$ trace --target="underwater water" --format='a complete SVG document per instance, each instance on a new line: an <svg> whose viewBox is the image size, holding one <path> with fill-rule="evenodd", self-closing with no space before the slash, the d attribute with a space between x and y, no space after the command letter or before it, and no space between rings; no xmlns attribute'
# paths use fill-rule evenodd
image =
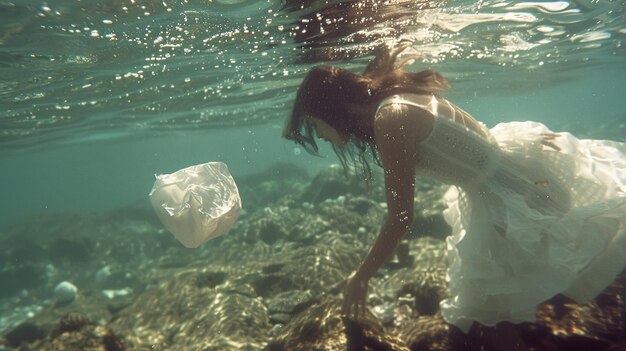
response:
<svg viewBox="0 0 626 351"><path fill-rule="evenodd" d="M337 65L361 72L377 46L410 44L404 55L414 60L406 70L433 68L449 79L453 88L444 96L490 127L504 121L531 120L543 123L555 131L567 131L581 138L626 141L626 4L622 1L450 1L140 0L0 1L0 274L0 335L44 310L43 317L26 333L42 341L67 312L82 313L90 320L126 338L126 349L140 349L149 343L164 349L262 349L277 336L292 331L288 320L355 268L383 220L383 210L358 197L359 191L323 198L310 194L312 182L338 162L330 147L322 145L321 158L312 156L280 137L285 119L290 114L297 87L307 70L316 65ZM194 251L185 250L164 230L146 203L155 175L210 161L224 161L240 186L245 213L231 233ZM425 216L442 237L439 184L426 185ZM65 279L79 286L80 306L54 308L54 287ZM312 247L329 262L312 261L313 272L288 268L298 258L309 263ZM390 326L407 316L399 314L387 321L385 292L379 293L377 316ZM410 244L410 252L444 251L441 241ZM610 342L585 329L576 335L594 335L591 347L606 347ZM294 282L287 277L321 274L327 280ZM358 242L338 234L344 232L365 233L370 241ZM145 315L150 306L163 304L162 319ZM383 280L372 284L383 291L400 289ZM87 325L82 316L66 319L63 325ZM184 313L171 306L182 301L190 303ZM315 232L322 246L314 247L310 232ZM262 270L253 278L247 264ZM207 290L190 293L189 285ZM338 179L321 180L322 184L334 184ZM292 199L309 197L304 205ZM232 331L246 324L243 334ZM340 207L352 211L341 217ZM210 339L221 332L226 339ZM341 251L348 244L358 249ZM171 291L169 298L157 291Z"/></svg>
<svg viewBox="0 0 626 351"><path fill-rule="evenodd" d="M531 2L397 1L388 4L365 0L362 7L336 7L343 2L243 1L3 1L0 5L0 124L0 160L3 170L0 183L4 200L0 206L0 228L34 213L110 208L142 197L149 189L153 173L163 173L208 160L221 160L230 165L234 174L246 174L278 160L307 166L318 161L300 153L279 137L284 118L289 114L295 89L304 73L313 65L333 63L360 70L371 56L367 55L376 45L412 44L408 54L416 60L408 69L434 68L450 79L454 89L446 96L489 126L508 120L537 120L556 130L567 130L581 137L623 139L626 118L623 111L625 11L621 1Z"/></svg>

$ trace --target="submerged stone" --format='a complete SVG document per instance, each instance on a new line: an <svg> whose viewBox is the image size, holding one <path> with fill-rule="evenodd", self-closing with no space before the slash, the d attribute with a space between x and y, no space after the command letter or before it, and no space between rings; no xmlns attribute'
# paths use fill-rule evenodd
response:
<svg viewBox="0 0 626 351"><path fill-rule="evenodd" d="M364 181L354 174L346 173L342 167L338 165L334 165L323 170L316 175L302 194L300 198L301 201L316 204L328 199L335 199L340 196L349 194L356 195L365 193Z"/></svg>
<svg viewBox="0 0 626 351"><path fill-rule="evenodd" d="M31 322L24 322L15 327L4 334L1 340L4 339L4 343L3 344L9 347L16 348L26 343L30 343L45 337L45 332L42 328L35 324Z"/></svg>
<svg viewBox="0 0 626 351"><path fill-rule="evenodd" d="M54 290L54 295L56 302L60 304L64 304L72 302L76 297L78 290L76 286L70 282L66 281L63 281L56 286Z"/></svg>
<svg viewBox="0 0 626 351"><path fill-rule="evenodd" d="M286 291L275 296L267 299L267 305L270 312L275 313L280 312L290 314L300 312L310 304L313 298L313 297L309 291L294 290L290 291Z"/></svg>
<svg viewBox="0 0 626 351"><path fill-rule="evenodd" d="M402 341L386 333L374 316L368 313L357 321L344 318L340 312L341 300L329 298L308 308L290 321L281 331L279 335L272 340L264 350L269 351L314 350L337 351L363 350L410 351L404 346Z"/></svg>

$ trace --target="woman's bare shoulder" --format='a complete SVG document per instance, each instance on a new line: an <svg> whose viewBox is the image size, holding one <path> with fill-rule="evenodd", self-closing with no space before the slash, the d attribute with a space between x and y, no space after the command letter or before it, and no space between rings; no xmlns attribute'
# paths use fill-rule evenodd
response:
<svg viewBox="0 0 626 351"><path fill-rule="evenodd" d="M433 113L425 109L415 106L405 104L398 100L395 103L392 99L390 102L380 106L377 111L374 121L374 129L376 139L386 139L390 138L397 139L399 138L404 139L408 138L415 142L419 142L428 136L432 130L434 119Z"/></svg>

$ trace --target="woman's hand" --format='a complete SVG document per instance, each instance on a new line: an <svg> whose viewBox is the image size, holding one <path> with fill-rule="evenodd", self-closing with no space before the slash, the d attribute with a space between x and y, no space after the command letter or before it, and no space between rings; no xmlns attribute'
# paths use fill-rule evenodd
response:
<svg viewBox="0 0 626 351"><path fill-rule="evenodd" d="M350 318L358 319L359 315L365 315L368 284L368 279L362 277L355 272L347 278L347 284L344 291L344 298L342 306L342 314L347 317Z"/></svg>

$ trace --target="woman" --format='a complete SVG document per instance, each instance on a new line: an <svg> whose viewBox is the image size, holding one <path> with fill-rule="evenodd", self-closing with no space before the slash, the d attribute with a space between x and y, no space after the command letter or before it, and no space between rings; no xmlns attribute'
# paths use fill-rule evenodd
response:
<svg viewBox="0 0 626 351"><path fill-rule="evenodd" d="M536 306L560 292L582 303L594 298L626 267L626 147L622 142L579 140L567 133L553 133L541 124L533 122L502 123L490 130L459 108L436 94L448 88L446 80L434 71L428 70L417 73L405 72L394 64L401 49L392 52L380 51L361 76L337 67L314 67L308 74L299 88L293 111L283 135L303 146L310 152L317 153L317 146L314 135L331 142L344 167L349 157L361 164L366 176L370 174L366 154L371 151L376 162L384 168L388 215L372 248L357 270L349 277L344 296L344 314L357 315L364 310L368 281L389 257L413 221L415 174L427 175L453 185L444 196L448 207L443 215L454 231L447 240L448 268L448 297L439 303L444 319L466 331L474 320L489 326L504 321L515 322L534 321Z"/></svg>

